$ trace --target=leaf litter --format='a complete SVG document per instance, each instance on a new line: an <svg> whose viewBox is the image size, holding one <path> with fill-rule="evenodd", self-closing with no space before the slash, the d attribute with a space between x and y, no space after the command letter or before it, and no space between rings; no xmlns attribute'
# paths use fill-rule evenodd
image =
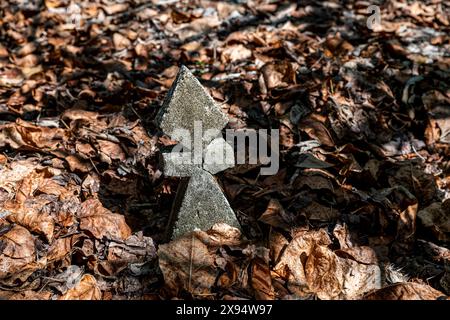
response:
<svg viewBox="0 0 450 320"><path fill-rule="evenodd" d="M90 1L50 0L28 3L12 0L0 3L0 298L14 299L320 299L438 299L450 296L449 215L450 206L449 25L449 7L445 1L394 1L380 6L383 21L372 30L367 28L366 1L303 1L297 5L287 1L254 0L247 4L202 0L197 7L188 1ZM160 151L172 144L155 125L155 116L182 63L188 66L230 117L229 128L276 128L280 130L280 172L270 177L257 176L258 165L240 165L217 176L242 226L242 232L224 224L217 224L209 230L195 231L167 243L165 232L179 180L163 176Z"/></svg>

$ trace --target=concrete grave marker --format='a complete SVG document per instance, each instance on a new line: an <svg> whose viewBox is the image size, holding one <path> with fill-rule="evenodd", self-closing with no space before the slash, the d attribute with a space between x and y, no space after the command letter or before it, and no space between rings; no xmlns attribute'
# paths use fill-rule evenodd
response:
<svg viewBox="0 0 450 320"><path fill-rule="evenodd" d="M220 187L213 175L235 165L234 153L233 149L220 135L221 131L228 122L228 118L215 103L213 99L186 67L182 66L164 102L157 119L163 132L179 143L174 151L162 154L164 163L164 171L167 176L182 177L175 202L173 207L167 232L170 237L174 239L197 228L205 231L218 222L223 222L235 227L241 228L234 213Z"/></svg>

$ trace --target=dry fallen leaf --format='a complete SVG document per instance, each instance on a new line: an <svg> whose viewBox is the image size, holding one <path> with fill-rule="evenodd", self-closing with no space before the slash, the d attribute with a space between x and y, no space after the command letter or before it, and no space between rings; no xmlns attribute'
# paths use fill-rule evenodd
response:
<svg viewBox="0 0 450 320"><path fill-rule="evenodd" d="M280 87L285 87L291 84L296 84L295 71L293 66L291 62L283 61L276 61L267 64L262 67L261 72L264 78L265 84L269 90Z"/></svg>
<svg viewBox="0 0 450 320"><path fill-rule="evenodd" d="M431 230L438 240L445 241L450 241L450 201L446 200L444 203L433 203L429 206L419 211L417 214L418 217L423 226Z"/></svg>
<svg viewBox="0 0 450 320"><path fill-rule="evenodd" d="M124 216L114 213L103 207L102 203L97 199L90 199L85 201L81 204L77 214L80 219L80 229L87 231L92 234L95 238L99 239L103 238L125 240L131 235L131 231L127 224L126 224Z"/></svg>
<svg viewBox="0 0 450 320"><path fill-rule="evenodd" d="M424 284L415 283L409 282L411 283L397 283L378 290L374 292L367 294L364 298L368 300L435 300L445 296L444 294L429 286Z"/></svg>
<svg viewBox="0 0 450 320"><path fill-rule="evenodd" d="M216 280L217 272L214 265L215 260L214 255L209 252L208 246L201 241L197 236L197 232L193 232L183 237L168 244L160 245L158 252L159 264L164 276L165 285L173 295L177 295L182 288L194 295L202 295L211 293L211 289Z"/></svg>
<svg viewBox="0 0 450 320"><path fill-rule="evenodd" d="M194 295L209 295L218 275L218 271L215 264L216 258L215 252L217 248L226 245L237 245L241 243L241 235L238 229L232 227L222 223L214 225L211 229L206 232L202 231L194 231L168 243L169 244L160 245L158 250L159 264L164 276L165 285L170 294L175 295L184 289Z"/></svg>
<svg viewBox="0 0 450 320"><path fill-rule="evenodd" d="M316 294L321 299L336 299L343 289L344 281L344 273L338 257L330 250L326 247L318 245L313 245L313 249L310 253L304 266L305 270L305 278L309 289Z"/></svg>
<svg viewBox="0 0 450 320"><path fill-rule="evenodd" d="M74 287L70 289L63 295L58 299L61 300L101 300L101 291L99 287L95 278L92 275L86 274L81 278L81 281Z"/></svg>
<svg viewBox="0 0 450 320"><path fill-rule="evenodd" d="M257 258L252 261L251 268L251 285L255 293L255 298L258 300L270 300L274 299L274 289L273 289L271 277L269 265L266 262L259 258Z"/></svg>
<svg viewBox="0 0 450 320"><path fill-rule="evenodd" d="M18 273L24 269L29 264L35 261L35 248L34 239L30 233L26 228L17 225L12 227L9 231L0 236L1 251L0 258L0 279L3 279L7 277L14 277L15 273Z"/></svg>
<svg viewBox="0 0 450 320"><path fill-rule="evenodd" d="M228 46L228 47L222 51L221 57L222 63L230 63L247 59L251 57L252 55L252 51L248 49L244 46L241 43L237 45Z"/></svg>
<svg viewBox="0 0 450 320"><path fill-rule="evenodd" d="M101 262L101 267L110 275L115 275L129 266L134 274L140 273L139 265L151 261L156 255L156 250L152 238L143 236L141 233L137 235L132 235L122 243L116 242L111 242L108 247L108 252L107 261Z"/></svg>

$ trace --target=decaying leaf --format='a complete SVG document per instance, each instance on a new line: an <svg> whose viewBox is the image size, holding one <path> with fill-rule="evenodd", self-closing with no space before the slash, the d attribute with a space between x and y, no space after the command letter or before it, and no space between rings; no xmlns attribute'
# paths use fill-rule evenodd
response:
<svg viewBox="0 0 450 320"><path fill-rule="evenodd" d="M329 248L331 241L325 231L312 231L301 233L292 240L283 252L279 261L275 267L275 271L283 278L287 280L289 289L301 297L306 297L310 295L316 295L321 299L355 299L360 298L366 293L381 287L381 272L376 260L358 258L366 261L358 261L349 255L343 257L342 254L337 254ZM369 248L361 249L356 252L371 252L366 254L372 258L374 254ZM357 250L355 246L349 249Z"/></svg>
<svg viewBox="0 0 450 320"><path fill-rule="evenodd" d="M411 283L399 283L380 289L365 296L365 299L370 300L435 300L442 297L446 297L443 293L436 290L429 286L428 285L410 282Z"/></svg>
<svg viewBox="0 0 450 320"><path fill-rule="evenodd" d="M3 279L7 277L15 277L15 275L25 269L27 265L31 264L36 259L35 253L36 249L35 248L34 239L30 233L26 228L17 225L12 227L9 231L0 236L0 246L1 250L0 259L0 279Z"/></svg>
<svg viewBox="0 0 450 320"><path fill-rule="evenodd" d="M214 266L214 255L209 252L208 246L197 237L198 232L194 232L183 237L168 244L160 246L158 252L159 260L159 264L164 276L166 286L175 296L181 288L195 295L208 294L212 292L210 291L216 280L217 273Z"/></svg>
<svg viewBox="0 0 450 320"><path fill-rule="evenodd" d="M202 231L195 231L179 238L167 244L160 245L158 250L159 264L164 276L166 287L171 294L177 294L180 290L184 290L194 295L199 295L210 294L219 272L216 266L216 251L219 247L226 246L236 246L242 243L242 239L239 230L226 224L218 223L206 232Z"/></svg>
<svg viewBox="0 0 450 320"><path fill-rule="evenodd" d="M96 280L92 275L84 274L79 283L74 287L70 289L63 295L58 299L61 300L101 300L101 293Z"/></svg>
<svg viewBox="0 0 450 320"><path fill-rule="evenodd" d="M122 215L113 213L104 207L98 199L90 199L82 203L77 213L80 219L80 229L90 232L95 238L99 239L103 238L125 240L131 235L131 231L125 221L125 219Z"/></svg>
<svg viewBox="0 0 450 320"><path fill-rule="evenodd" d="M0 8L0 299L150 299L173 298L241 300L248 299L443 299L450 293L449 236L450 161L449 2L437 0L410 1L398 0L377 7L381 22L368 12L369 1L232 1L120 0L48 0L42 1L2 0ZM166 176L160 155L176 145L154 120L182 65L190 69L229 120L226 129L278 130L279 138L267 144L272 164L279 164L279 172L265 177L260 170L262 162L239 164L215 175L243 230L220 224L185 235L169 243L164 242L179 179ZM262 158L265 144L257 140L258 158ZM196 99L191 93L185 108Z"/></svg>
<svg viewBox="0 0 450 320"><path fill-rule="evenodd" d="M433 203L429 206L419 211L417 215L420 221L424 227L431 230L434 234L438 240L444 241L448 241L450 238L450 201L448 199L443 203Z"/></svg>

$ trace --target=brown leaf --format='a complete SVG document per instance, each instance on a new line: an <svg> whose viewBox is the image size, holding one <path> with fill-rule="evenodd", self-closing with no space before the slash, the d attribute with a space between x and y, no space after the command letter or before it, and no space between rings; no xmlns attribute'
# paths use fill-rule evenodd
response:
<svg viewBox="0 0 450 320"><path fill-rule="evenodd" d="M9 300L50 300L52 293L47 291L39 292L34 291L30 290L25 290L27 291L17 292L8 291L4 292L0 291L0 298L6 299Z"/></svg>
<svg viewBox="0 0 450 320"><path fill-rule="evenodd" d="M0 243L2 248L2 252L0 255L0 279L13 276L35 260L35 250L34 239L27 229L17 225L6 233L0 236Z"/></svg>
<svg viewBox="0 0 450 320"><path fill-rule="evenodd" d="M36 158L30 158L32 157L22 160L18 160L4 166L0 167L0 188L8 193L10 199L13 198L23 179L32 173L38 165Z"/></svg>
<svg viewBox="0 0 450 320"><path fill-rule="evenodd" d="M234 45L226 47L222 52L221 57L222 63L233 63L233 62L245 60L251 58L252 54L252 51L248 49L244 46L241 44L236 44L238 45Z"/></svg>
<svg viewBox="0 0 450 320"><path fill-rule="evenodd" d="M281 60L283 61L278 61L270 62L266 64L261 68L261 72L264 78L265 85L269 90L280 87L286 87L291 84L296 84L296 77L294 69L293 64L285 60Z"/></svg>
<svg viewBox="0 0 450 320"><path fill-rule="evenodd" d="M101 291L98 285L96 280L93 276L89 274L84 274L80 282L74 287L70 289L63 295L58 300L101 300Z"/></svg>
<svg viewBox="0 0 450 320"><path fill-rule="evenodd" d="M78 241L80 239L81 235L74 235L72 236L56 239L50 247L47 254L47 258L49 262L53 261L57 261L63 259L67 254L71 252L74 246Z"/></svg>
<svg viewBox="0 0 450 320"><path fill-rule="evenodd" d="M368 294L363 299L370 300L435 300L441 297L445 297L445 294L429 286L424 284L415 283L409 282L411 283L397 283L389 286Z"/></svg>
<svg viewBox="0 0 450 320"><path fill-rule="evenodd" d="M127 3L112 3L101 7L106 11L106 12L108 15L112 15L120 13L125 11L129 8L129 4Z"/></svg>
<svg viewBox="0 0 450 320"><path fill-rule="evenodd" d="M70 171L75 172L79 171L80 172L87 172L91 171L93 167L92 163L86 160L82 159L79 155L75 154L76 155L69 155L64 158L67 162L69 165Z"/></svg>
<svg viewBox="0 0 450 320"><path fill-rule="evenodd" d="M67 133L64 129L43 127L33 125L23 120L19 119L15 123L3 125L0 125L0 147L7 145L15 149L25 148L24 149L39 151L46 150L54 150L61 146L62 142L66 137Z"/></svg>
<svg viewBox="0 0 450 320"><path fill-rule="evenodd" d="M164 277L166 289L170 295L177 295L183 289L195 295L210 294L219 272L215 263L218 256L213 253L217 251L217 248L225 245L230 246L236 246L243 243L241 234L239 230L224 223L217 223L208 232L200 231L195 231L187 234L167 244L160 245L158 250L159 264Z"/></svg>
<svg viewBox="0 0 450 320"><path fill-rule="evenodd" d="M82 203L78 211L78 215L80 218L80 229L90 232L95 238L99 239L103 238L125 240L131 235L131 231L126 223L123 215L113 213L104 207L98 199L89 199Z"/></svg>
<svg viewBox="0 0 450 320"><path fill-rule="evenodd" d="M12 202L12 201L5 204L4 208L13 214L8 216L8 220L12 222L17 223L33 231L44 235L48 242L51 242L53 238L53 233L55 225L54 220L51 214L41 209L50 202L50 201L42 197L27 199L24 203Z"/></svg>
<svg viewBox="0 0 450 320"><path fill-rule="evenodd" d="M342 224L336 224L335 228L334 226L333 234L338 241L341 249L349 248L353 247L353 244L351 240L350 234L349 232L346 224L340 225Z"/></svg>
<svg viewBox="0 0 450 320"><path fill-rule="evenodd" d="M255 298L258 300L274 300L274 288L273 290L269 265L260 258L257 258L252 261L251 268L251 280L250 282L252 287L255 292Z"/></svg>
<svg viewBox="0 0 450 320"><path fill-rule="evenodd" d="M304 267L306 279L309 289L313 291L321 299L336 299L342 290L344 283L344 272L337 256L330 250L326 247L318 245L314 245L314 247L310 254Z"/></svg>
<svg viewBox="0 0 450 320"><path fill-rule="evenodd" d="M279 201L275 199L271 199L264 213L260 216L258 220L271 226L286 229L290 229L291 225L291 218L290 220Z"/></svg>
<svg viewBox="0 0 450 320"><path fill-rule="evenodd" d="M360 299L366 293L381 288L382 283L381 278L381 270L377 264L362 264L350 259L345 259L339 258L339 261L342 267L344 273L344 277L342 291L340 297L342 299Z"/></svg>
<svg viewBox="0 0 450 320"><path fill-rule="evenodd" d="M277 264L282 253L289 243L289 242L282 234L272 230L271 229L269 241L270 249L270 257L272 262L276 264Z"/></svg>
<svg viewBox="0 0 450 320"><path fill-rule="evenodd" d="M425 208L419 211L417 215L422 225L426 228L431 230L438 240L443 241L450 241L450 201L446 200L444 203L440 203L436 202Z"/></svg>
<svg viewBox="0 0 450 320"><path fill-rule="evenodd" d="M102 140L99 139L97 142L99 146L98 150L111 159L114 160L124 161L126 158L126 156L119 144L110 141Z"/></svg>
<svg viewBox="0 0 450 320"><path fill-rule="evenodd" d="M310 205L303 209L306 214L306 216L311 220L324 221L331 221L336 219L340 217L340 212L332 207L324 206L318 203L313 201Z"/></svg>
<svg viewBox="0 0 450 320"><path fill-rule="evenodd" d="M158 254L159 258L159 265L163 274L166 288L173 294L177 295L180 289L186 290L194 295L211 293L211 289L216 280L216 269L214 264L215 260L213 255L209 252L207 245L198 238L200 231L191 233L167 244L159 246Z"/></svg>
<svg viewBox="0 0 450 320"><path fill-rule="evenodd" d="M113 41L115 48L115 49L119 51L127 48L131 46L131 41L120 33L114 33L113 37Z"/></svg>
<svg viewBox="0 0 450 320"><path fill-rule="evenodd" d="M75 108L74 108L66 110L61 116L61 119L64 121L68 124L72 122L81 122L92 123L96 123L99 117L99 114L95 112L83 110Z"/></svg>
<svg viewBox="0 0 450 320"><path fill-rule="evenodd" d="M275 273L276 272L288 281L288 289L300 296L304 296L310 293L305 272L305 265L314 248L314 246L327 246L332 243L325 230L321 229L322 230L301 233L298 235L291 241L283 252L279 261L274 268Z"/></svg>
<svg viewBox="0 0 450 320"><path fill-rule="evenodd" d="M338 256L349 258L363 264L376 264L378 263L378 259L376 253L372 248L365 246L359 246L357 247L353 247L340 249L335 252Z"/></svg>
<svg viewBox="0 0 450 320"><path fill-rule="evenodd" d="M315 139L323 145L330 147L336 146L330 133L323 123L316 120L311 117L301 120L299 124L299 129L303 131L307 134L313 139Z"/></svg>
<svg viewBox="0 0 450 320"><path fill-rule="evenodd" d="M139 273L140 271L137 264L147 262L154 258L156 255L156 250L152 238L148 237L144 237L141 232L140 234L131 236L122 243L115 242L111 242L108 247L107 261L103 261L100 263L102 267L107 273L109 275L114 275L128 267L132 268L133 274Z"/></svg>

